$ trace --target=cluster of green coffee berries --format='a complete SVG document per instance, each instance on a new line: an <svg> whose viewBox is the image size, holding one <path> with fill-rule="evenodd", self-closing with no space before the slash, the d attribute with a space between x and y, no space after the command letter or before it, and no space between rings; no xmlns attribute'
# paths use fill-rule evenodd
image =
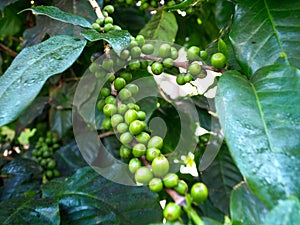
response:
<svg viewBox="0 0 300 225"><path fill-rule="evenodd" d="M39 137L34 149L33 149L31 153L32 155L32 159L39 163L42 167L44 171L44 177L48 179L49 180L60 175L59 171L56 169L57 165L56 161L53 157L54 152L60 147L58 136L53 132L49 130L46 134L46 137Z"/></svg>
<svg viewBox="0 0 300 225"><path fill-rule="evenodd" d="M150 190L154 192L160 192L169 189L176 191L178 195L185 196L188 192L188 184L183 180L179 179L178 175L170 171L170 165L169 161L163 152L163 139L159 136L151 134L146 122L146 114L134 100L135 95L139 94L139 87L135 84L131 82L133 78L133 71L145 66L149 68L155 76L162 73L165 67L170 68L174 66L174 60L178 58L178 53L177 49L166 43L161 44L156 50L154 45L150 43L146 43L143 35L139 35L132 39L128 47L120 52L119 58L111 57L104 58L100 65L96 62L92 63L89 69L97 78L106 79L106 84L100 89L100 96L97 103L97 108L102 111L105 116L102 122L102 127L106 130L113 130L118 137L121 143L119 151L121 159L128 163L128 168L137 184L148 185ZM202 183L197 183L192 186L190 194L193 202L198 203L204 202L208 194L207 187ZM164 209L164 216L169 221L175 221L180 217L181 211L181 206L173 202L169 202ZM118 60L125 62L125 69L115 72L120 63ZM193 67L189 66L189 70L194 74ZM146 63L145 65L140 61L141 57Z"/></svg>
<svg viewBox="0 0 300 225"><path fill-rule="evenodd" d="M122 28L117 25L113 25L114 20L113 19L109 14L112 14L114 11L114 7L111 5L107 5L103 8L102 13L104 17L98 18L95 23L92 24L93 29L94 29L99 32L104 33L106 33L113 30L122 30L120 29Z"/></svg>

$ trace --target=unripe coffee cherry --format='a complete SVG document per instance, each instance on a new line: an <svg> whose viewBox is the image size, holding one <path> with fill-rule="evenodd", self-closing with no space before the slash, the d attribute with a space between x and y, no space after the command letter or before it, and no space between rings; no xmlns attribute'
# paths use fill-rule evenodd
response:
<svg viewBox="0 0 300 225"><path fill-rule="evenodd" d="M154 137L151 137L149 141L148 140L148 144L147 147L150 148L156 148L161 149L163 145L163 139L161 137L157 136L152 136Z"/></svg>
<svg viewBox="0 0 300 225"><path fill-rule="evenodd" d="M175 47L171 47L171 56L170 57L174 60L178 58L178 52L176 48Z"/></svg>
<svg viewBox="0 0 300 225"><path fill-rule="evenodd" d="M125 113L124 118L126 123L129 124L133 121L138 119L138 116L136 110L130 109Z"/></svg>
<svg viewBox="0 0 300 225"><path fill-rule="evenodd" d="M185 79L185 74L180 74L176 77L176 81L178 85L182 85L186 84L185 80L184 77Z"/></svg>
<svg viewBox="0 0 300 225"><path fill-rule="evenodd" d="M126 132L120 135L120 142L125 145L129 144L133 139L133 136L128 132Z"/></svg>
<svg viewBox="0 0 300 225"><path fill-rule="evenodd" d="M192 187L191 190L191 194L193 201L199 204L200 203L202 203L207 199L208 195L208 189L204 183L203 183L197 182L199 183L195 183Z"/></svg>
<svg viewBox="0 0 300 225"><path fill-rule="evenodd" d="M129 148L123 145L120 147L120 157L124 159L127 159L131 157L131 152L133 151Z"/></svg>
<svg viewBox="0 0 300 225"><path fill-rule="evenodd" d="M140 160L136 158L132 158L129 162L129 171L134 174L137 170L138 169L143 166L142 165L142 164Z"/></svg>
<svg viewBox="0 0 300 225"><path fill-rule="evenodd" d="M160 150L156 148L148 148L146 152L146 157L147 161L151 162L157 157L161 154Z"/></svg>
<svg viewBox="0 0 300 225"><path fill-rule="evenodd" d="M158 62L154 62L151 66L151 70L153 74L158 75L160 75L163 71L163 67L162 63Z"/></svg>
<svg viewBox="0 0 300 225"><path fill-rule="evenodd" d="M132 96L132 94L128 89L124 88L121 90L120 89L119 95L118 93L119 98L123 101L130 99Z"/></svg>
<svg viewBox="0 0 300 225"><path fill-rule="evenodd" d="M101 26L97 23L93 23L92 26L92 28L99 32L101 31Z"/></svg>
<svg viewBox="0 0 300 225"><path fill-rule="evenodd" d="M108 116L109 117L110 117L117 112L117 107L113 104L107 104L103 107L103 111L104 115Z"/></svg>
<svg viewBox="0 0 300 225"><path fill-rule="evenodd" d="M137 35L135 39L136 41L139 45L140 46L141 46L145 43L145 39L143 35Z"/></svg>
<svg viewBox="0 0 300 225"><path fill-rule="evenodd" d="M177 193L181 195L185 195L186 194L188 190L188 186L186 182L183 180L179 180L177 186L174 187L174 189Z"/></svg>
<svg viewBox="0 0 300 225"><path fill-rule="evenodd" d="M129 130L131 134L136 135L140 134L146 127L146 126L145 122L139 120L135 120L131 122L129 126Z"/></svg>
<svg viewBox="0 0 300 225"><path fill-rule="evenodd" d="M146 118L146 113L143 111L137 111L138 119L141 120L145 120Z"/></svg>
<svg viewBox="0 0 300 225"><path fill-rule="evenodd" d="M185 74L184 78L184 82L187 83L192 81L193 80L193 76L189 73L186 73L188 74Z"/></svg>
<svg viewBox="0 0 300 225"><path fill-rule="evenodd" d="M171 54L171 47L170 45L165 43L166 44L162 44L159 49L158 56L164 58L169 57Z"/></svg>
<svg viewBox="0 0 300 225"><path fill-rule="evenodd" d="M200 53L200 48L195 46L191 46L187 51L187 59L190 60L195 60L199 59Z"/></svg>
<svg viewBox="0 0 300 225"><path fill-rule="evenodd" d="M173 202L169 202L165 207L163 211L164 218L166 218L166 220L171 222L175 221L180 217L181 213L181 206L180 206Z"/></svg>
<svg viewBox="0 0 300 225"><path fill-rule="evenodd" d="M104 89L103 87L100 91L100 94L104 97L108 97L109 96L111 92L109 88L104 87Z"/></svg>
<svg viewBox="0 0 300 225"><path fill-rule="evenodd" d="M106 80L111 83L112 82L115 80L115 76L114 73L107 73L106 76Z"/></svg>
<svg viewBox="0 0 300 225"><path fill-rule="evenodd" d="M144 166L139 168L138 168L136 172L135 173L135 178L136 182L146 185L148 184L153 177L153 175L151 171L148 167Z"/></svg>
<svg viewBox="0 0 300 225"><path fill-rule="evenodd" d="M130 70L135 71L140 69L141 65L140 61L138 60L132 60L129 64L128 66Z"/></svg>
<svg viewBox="0 0 300 225"><path fill-rule="evenodd" d="M174 60L171 58L165 58L163 61L163 66L166 68L171 68L174 64Z"/></svg>
<svg viewBox="0 0 300 225"><path fill-rule="evenodd" d="M121 104L119 105L118 105L117 109L118 113L123 115L125 113L127 113L125 112L129 109L128 108L126 104Z"/></svg>
<svg viewBox="0 0 300 225"><path fill-rule="evenodd" d="M102 68L106 70L106 71L110 71L113 67L114 64L112 59L107 58L103 60L102 64Z"/></svg>
<svg viewBox="0 0 300 225"><path fill-rule="evenodd" d="M124 87L129 90L133 95L138 93L139 89L137 85L135 84L129 83L131 84L128 84Z"/></svg>
<svg viewBox="0 0 300 225"><path fill-rule="evenodd" d="M105 103L107 104L111 104L115 105L117 102L116 98L114 96L110 95L105 98Z"/></svg>
<svg viewBox="0 0 300 225"><path fill-rule="evenodd" d="M165 187L169 188L173 188L178 185L178 180L179 180L178 176L174 173L169 173L163 178L163 182L165 186Z"/></svg>
<svg viewBox="0 0 300 225"><path fill-rule="evenodd" d="M163 187L163 183L161 179L159 178L152 178L149 183L149 189L154 192L158 192L162 191Z"/></svg>
<svg viewBox="0 0 300 225"><path fill-rule="evenodd" d="M108 117L107 117L102 121L102 125L104 129L108 130L112 127L111 124L111 119Z"/></svg>
<svg viewBox="0 0 300 225"><path fill-rule="evenodd" d="M216 53L212 55L211 60L211 64L214 68L219 69L224 68L226 64L226 58L224 54L220 53Z"/></svg>
<svg viewBox="0 0 300 225"><path fill-rule="evenodd" d="M117 126L117 131L121 134L127 132L129 127L126 123L119 123Z"/></svg>
<svg viewBox="0 0 300 225"><path fill-rule="evenodd" d="M136 46L132 48L130 52L131 54L132 59L134 59L139 58L141 54L141 50L140 47Z"/></svg>
<svg viewBox="0 0 300 225"><path fill-rule="evenodd" d="M115 79L114 82L114 88L117 90L121 90L126 84L126 82L124 78L119 77Z"/></svg>
<svg viewBox="0 0 300 225"><path fill-rule="evenodd" d="M202 60L206 60L208 56L208 53L206 51L202 50L201 52L200 50L200 57Z"/></svg>
<svg viewBox="0 0 300 225"><path fill-rule="evenodd" d="M97 18L96 23L97 23L101 26L105 25L104 24L104 18Z"/></svg>
<svg viewBox="0 0 300 225"><path fill-rule="evenodd" d="M151 44L145 44L143 45L141 50L143 51L141 52L147 55L151 55L154 51L154 46Z"/></svg>
<svg viewBox="0 0 300 225"><path fill-rule="evenodd" d="M104 29L103 29L105 33L106 33L114 29L114 28L113 24L109 23L108 23L104 25Z"/></svg>
<svg viewBox="0 0 300 225"><path fill-rule="evenodd" d="M105 100L101 99L97 102L97 108L101 111L102 111L105 104Z"/></svg>
<svg viewBox="0 0 300 225"><path fill-rule="evenodd" d="M98 70L95 72L95 77L98 78L104 78L106 76L107 72L102 68Z"/></svg>
<svg viewBox="0 0 300 225"><path fill-rule="evenodd" d="M150 138L150 135L149 134L145 132L141 132L140 134L136 135L136 136L135 138L138 143L141 143L146 144Z"/></svg>
<svg viewBox="0 0 300 225"><path fill-rule="evenodd" d="M111 5L107 5L102 9L105 11L110 14L112 14L114 11L114 7Z"/></svg>
<svg viewBox="0 0 300 225"><path fill-rule="evenodd" d="M115 127L122 122L123 122L123 116L119 114L116 114L112 115L111 119L111 123L112 127Z"/></svg>
<svg viewBox="0 0 300 225"><path fill-rule="evenodd" d="M128 72L123 72L121 73L120 74L120 78L121 76L124 80L125 78L125 80L128 84L132 79L132 73Z"/></svg>
<svg viewBox="0 0 300 225"><path fill-rule="evenodd" d="M128 59L130 55L130 51L126 49L122 50L122 52L120 54L120 58L124 60L127 60Z"/></svg>
<svg viewBox="0 0 300 225"><path fill-rule="evenodd" d="M137 111L141 110L140 109L139 105L138 105L134 103L128 103L127 105L129 109L133 109Z"/></svg>
<svg viewBox="0 0 300 225"><path fill-rule="evenodd" d="M108 16L108 18L107 16L104 20L105 24L113 24L113 18Z"/></svg>
<svg viewBox="0 0 300 225"><path fill-rule="evenodd" d="M201 70L202 70L201 65L195 62L191 63L191 64L188 69L188 72L193 76L198 76L196 75L200 74Z"/></svg>
<svg viewBox="0 0 300 225"><path fill-rule="evenodd" d="M146 146L144 144L138 143L139 144L135 144L132 150L132 152L133 156L138 158L144 155L145 155L146 151Z"/></svg>
<svg viewBox="0 0 300 225"><path fill-rule="evenodd" d="M152 165L152 171L154 175L158 177L162 177L166 175L169 171L169 162L167 158L163 155L159 155L158 157L154 158L151 165Z"/></svg>

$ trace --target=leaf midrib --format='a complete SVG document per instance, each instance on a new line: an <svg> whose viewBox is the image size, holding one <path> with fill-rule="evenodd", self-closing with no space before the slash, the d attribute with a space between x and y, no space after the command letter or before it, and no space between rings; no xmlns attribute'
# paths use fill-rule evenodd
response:
<svg viewBox="0 0 300 225"><path fill-rule="evenodd" d="M270 139L269 132L267 126L265 122L265 119L261 104L260 105L260 100L258 95L257 92L257 91L253 83L251 82L249 82L250 84L256 99L256 101L258 108L261 119L264 129L264 131L266 135L269 147L272 153L273 151L274 153L273 149Z"/></svg>
<svg viewBox="0 0 300 225"><path fill-rule="evenodd" d="M287 55L282 45L279 35L275 26L275 24L272 16L268 5L266 1L267 0L264 0L264 4L267 11L268 16L270 20L272 27L274 33L280 48L282 52L283 54L284 52L284 57L287 64L290 65L290 63L288 59Z"/></svg>

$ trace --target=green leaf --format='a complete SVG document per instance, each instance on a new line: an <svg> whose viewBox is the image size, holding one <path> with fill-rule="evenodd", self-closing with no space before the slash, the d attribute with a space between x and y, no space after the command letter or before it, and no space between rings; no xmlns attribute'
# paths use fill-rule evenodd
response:
<svg viewBox="0 0 300 225"><path fill-rule="evenodd" d="M267 208L264 205L249 189L247 185L243 183L234 190L231 195L230 202L230 212L232 221L234 225L244 225L263 224L265 216L268 212Z"/></svg>
<svg viewBox="0 0 300 225"><path fill-rule="evenodd" d="M108 42L112 47L117 52L121 50L129 44L131 39L130 40L130 35L128 31L124 30L117 30L111 31L107 33L100 33L93 29L91 29L81 32L81 35L85 37L88 40L93 42L101 40L104 40Z"/></svg>
<svg viewBox="0 0 300 225"><path fill-rule="evenodd" d="M37 45L23 49L14 60L11 65L0 78L0 126L10 122L17 118L22 111L32 102L37 95L48 78L54 75L62 72L72 65L74 61L78 58L86 44L86 40L81 40L75 39L69 36L55 36Z"/></svg>
<svg viewBox="0 0 300 225"><path fill-rule="evenodd" d="M291 197L290 199L280 201L278 205L273 208L266 216L264 225L296 225L299 223L300 219L300 205L299 201L300 200L295 197Z"/></svg>
<svg viewBox="0 0 300 225"><path fill-rule="evenodd" d="M86 28L91 28L92 26L86 19L77 15L71 14L63 11L56 7L52 6L38 6L34 8L27 9L25 10L30 10L34 13L38 15L44 15L56 20L66 23L70 23L71 24L80 26Z"/></svg>
<svg viewBox="0 0 300 225"><path fill-rule="evenodd" d="M177 9L181 10L185 10L187 7L192 6L198 2L200 1L198 0L186 0L178 4L171 6L165 6L164 9L167 10L172 10L170 11L179 10Z"/></svg>
<svg viewBox="0 0 300 225"><path fill-rule="evenodd" d="M227 148L226 149L226 145L223 145L215 160L211 164L207 169L202 172L202 178L204 182L207 186L209 190L209 195L212 202L215 207L221 210L224 214L228 214L229 210L229 201L231 192L234 186L243 180L242 176L236 166L235 166Z"/></svg>
<svg viewBox="0 0 300 225"><path fill-rule="evenodd" d="M300 37L300 2L297 0L291 0L288 5L285 1L269 0L265 0L263 1L239 1L237 5L234 18L230 37L236 53L236 56L240 62L241 66L246 72L247 75L250 75L263 66L274 64L282 64L293 65L300 68L300 59L299 55Z"/></svg>
<svg viewBox="0 0 300 225"><path fill-rule="evenodd" d="M280 199L288 197L292 194L300 197L300 180L296 178L300 171L299 167L300 163L299 151L300 147L300 97L299 93L300 87L300 71L293 67L282 65L274 65L265 67L259 70L248 80L236 71L231 71L225 72L219 80L216 99L216 107L229 149L233 158L241 172L248 182L251 189L268 207L272 207Z"/></svg>
<svg viewBox="0 0 300 225"><path fill-rule="evenodd" d="M8 179L5 179L4 185L0 187L0 200L9 199L13 197L18 196L26 195L26 192L31 191L37 191L40 185L41 180L42 176L42 169L39 164L34 161L27 159L15 159L9 163L4 166L1 170L2 174L8 175Z"/></svg>
<svg viewBox="0 0 300 225"><path fill-rule="evenodd" d="M147 187L137 187L125 186L106 180L97 173L90 167L87 167L78 170L73 176L62 181L57 181L49 182L44 186L43 191L44 196L51 197L59 197L61 209L64 213L62 215L62 224L95 224L99 223L106 224L148 224L152 222L160 222L162 213L156 194L150 192Z"/></svg>
<svg viewBox="0 0 300 225"><path fill-rule="evenodd" d="M2 18L0 18L0 37L3 38L10 35L14 35L20 31L22 22L18 16L16 15L17 11L15 8L11 7L6 7L8 8L5 8L3 13L4 17Z"/></svg>
<svg viewBox="0 0 300 225"><path fill-rule="evenodd" d="M159 40L171 42L174 42L177 33L178 27L175 16L172 12L167 12L163 10L160 11L158 11L155 15L154 14L150 20L140 32L140 34L144 36L146 38L144 39L155 40Z"/></svg>
<svg viewBox="0 0 300 225"><path fill-rule="evenodd" d="M20 198L15 198L3 201L0 204L0 218L1 224L15 224L30 225L34 224L53 225L59 225L60 223L59 207L57 199L52 199L48 198L40 199L29 198L19 197Z"/></svg>

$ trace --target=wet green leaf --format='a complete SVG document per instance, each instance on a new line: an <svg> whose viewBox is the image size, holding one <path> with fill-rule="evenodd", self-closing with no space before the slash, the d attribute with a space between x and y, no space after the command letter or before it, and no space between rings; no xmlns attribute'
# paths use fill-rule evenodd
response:
<svg viewBox="0 0 300 225"><path fill-rule="evenodd" d="M178 27L175 16L172 12L167 12L163 10L162 10L153 15L150 20L140 32L140 34L144 36L146 38L144 39L155 40L159 40L163 41L174 42L177 33Z"/></svg>
<svg viewBox="0 0 300 225"><path fill-rule="evenodd" d="M275 205L279 199L284 199L291 195L300 196L300 180L295 178L300 171L299 167L300 163L299 151L300 147L300 97L299 93L300 87L300 71L294 67L282 65L266 66L259 70L248 80L237 71L231 71L225 72L219 80L216 99L216 107L220 122L225 134L225 138L233 158L241 172L246 179L251 189L260 200L269 207Z"/></svg>
<svg viewBox="0 0 300 225"><path fill-rule="evenodd" d="M0 218L1 224L5 224L9 225L14 224L30 225L34 224L53 225L59 225L60 223L59 207L57 199L46 198L42 199L27 198L23 197L18 197L20 198L15 198L3 201L0 204Z"/></svg>
<svg viewBox="0 0 300 225"><path fill-rule="evenodd" d="M56 20L66 23L70 23L71 24L80 26L86 28L90 28L92 27L90 23L84 18L77 15L68 13L63 11L56 7L52 6L38 6L34 8L27 9L25 10L30 10L34 13L38 15L44 15Z"/></svg>
<svg viewBox="0 0 300 225"><path fill-rule="evenodd" d="M267 0L263 1L238 1L234 16L233 23L230 35L231 41L235 50L236 56L247 75L250 75L263 66L274 64L282 64L293 65L300 68L299 52L300 40L300 1L296 0L292 0L288 2L273 0Z"/></svg>
<svg viewBox="0 0 300 225"><path fill-rule="evenodd" d="M60 200L60 205L63 212L61 219L63 224L95 224L99 223L108 224L141 224L148 224L152 222L157 222L161 221L162 211L157 198L158 196L150 191L147 187L137 187L125 186L106 180L97 173L90 167L84 167L86 168L79 169L73 176L62 181L53 181L46 184L43 189L44 196L51 197L58 197Z"/></svg>
<svg viewBox="0 0 300 225"><path fill-rule="evenodd" d="M55 36L37 45L23 49L14 60L11 65L0 78L0 126L8 123L17 118L20 114L34 99L37 95L48 78L54 75L62 72L72 65L74 61L78 58L86 44L86 40L79 40L69 36Z"/></svg>
<svg viewBox="0 0 300 225"><path fill-rule="evenodd" d="M93 42L101 40L104 40L108 42L112 47L117 52L121 50L129 44L131 39L130 40L130 35L128 31L124 30L119 30L111 31L107 33L100 33L93 29L91 29L81 32L81 35L85 37L88 40Z"/></svg>

